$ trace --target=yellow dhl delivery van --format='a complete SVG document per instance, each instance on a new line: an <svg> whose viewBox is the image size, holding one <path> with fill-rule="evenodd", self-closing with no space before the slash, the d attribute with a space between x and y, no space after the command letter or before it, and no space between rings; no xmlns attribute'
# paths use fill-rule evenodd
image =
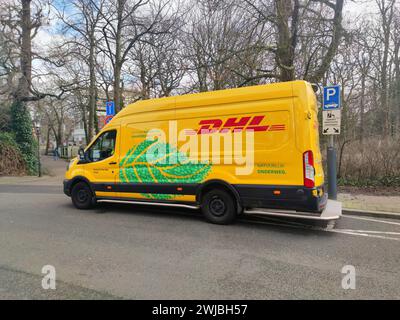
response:
<svg viewBox="0 0 400 320"><path fill-rule="evenodd" d="M71 197L74 205L80 209L88 209L97 202L121 202L200 207L206 219L212 223L225 224L233 222L238 214L253 208L272 208L305 212L311 215L319 215L326 206L327 198L324 189L324 176L320 152L317 113L317 100L311 85L304 81L289 82L154 99L137 102L124 108L101 131L78 157L70 162L64 181L64 193Z"/></svg>

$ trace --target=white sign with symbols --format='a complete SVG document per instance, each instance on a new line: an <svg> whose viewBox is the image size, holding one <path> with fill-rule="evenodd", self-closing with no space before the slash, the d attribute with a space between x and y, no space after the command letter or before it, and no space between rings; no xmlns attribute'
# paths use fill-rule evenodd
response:
<svg viewBox="0 0 400 320"><path fill-rule="evenodd" d="M323 131L322 131L324 135L339 135L341 130L341 110L324 110L323 113Z"/></svg>

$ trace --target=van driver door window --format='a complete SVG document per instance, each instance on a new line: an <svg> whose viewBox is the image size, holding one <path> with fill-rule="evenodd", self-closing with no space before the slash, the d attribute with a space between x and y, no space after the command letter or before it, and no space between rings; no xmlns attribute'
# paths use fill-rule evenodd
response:
<svg viewBox="0 0 400 320"><path fill-rule="evenodd" d="M113 156L115 151L116 137L116 131L114 130L106 132L99 137L94 144L90 147L88 155L91 162L96 162L104 160Z"/></svg>
<svg viewBox="0 0 400 320"><path fill-rule="evenodd" d="M94 183L105 184L109 183L112 187L116 181L119 172L118 133L118 129L113 129L107 131L100 135L87 151L87 163L82 168L86 171L86 175L90 181ZM116 192L110 187L107 194L111 196L116 196ZM101 196L102 194L98 193L96 189L96 195Z"/></svg>

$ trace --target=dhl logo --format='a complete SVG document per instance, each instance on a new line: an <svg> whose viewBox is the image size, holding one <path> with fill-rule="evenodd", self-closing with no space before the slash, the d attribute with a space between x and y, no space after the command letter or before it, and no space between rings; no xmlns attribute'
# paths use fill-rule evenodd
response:
<svg viewBox="0 0 400 320"><path fill-rule="evenodd" d="M285 131L285 124L266 125L262 125L265 116L246 116L239 118L230 118L226 120L218 119L213 119L201 120L199 123L200 127L197 131L197 134L209 134L218 132L223 133L232 132L251 131L255 132L278 131Z"/></svg>

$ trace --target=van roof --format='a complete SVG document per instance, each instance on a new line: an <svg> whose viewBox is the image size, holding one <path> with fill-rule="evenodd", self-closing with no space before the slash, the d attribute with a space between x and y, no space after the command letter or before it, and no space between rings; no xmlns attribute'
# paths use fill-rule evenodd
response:
<svg viewBox="0 0 400 320"><path fill-rule="evenodd" d="M304 91L310 84L305 81L294 81L261 85L214 91L189 94L145 100L142 100L129 105L122 110L115 116L113 120L134 114L153 111L169 110L175 108L182 108L209 105L249 101L279 98L287 98L297 96L299 91Z"/></svg>

